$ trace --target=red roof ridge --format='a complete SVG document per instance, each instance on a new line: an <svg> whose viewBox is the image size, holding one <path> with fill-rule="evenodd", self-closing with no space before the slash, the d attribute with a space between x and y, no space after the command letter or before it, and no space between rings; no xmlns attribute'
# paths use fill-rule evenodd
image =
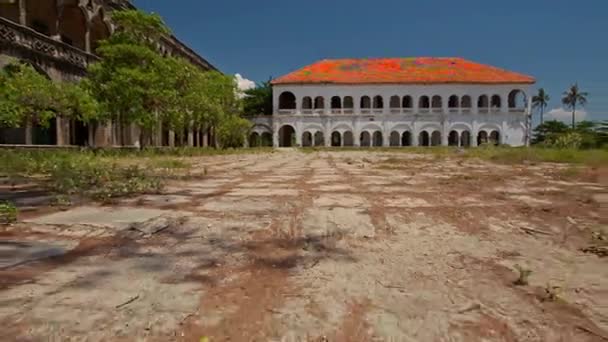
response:
<svg viewBox="0 0 608 342"><path fill-rule="evenodd" d="M394 57L390 58L374 57L367 58L348 58L324 59L273 80L271 84L315 84L319 83L352 84L434 84L457 83L484 84L511 84L515 83L530 84L535 83L535 79L530 76L493 66L471 61L462 57Z"/></svg>

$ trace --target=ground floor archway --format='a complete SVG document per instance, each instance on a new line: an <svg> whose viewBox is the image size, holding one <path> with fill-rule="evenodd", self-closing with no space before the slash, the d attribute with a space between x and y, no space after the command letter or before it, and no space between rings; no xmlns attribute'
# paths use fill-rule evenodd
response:
<svg viewBox="0 0 608 342"><path fill-rule="evenodd" d="M394 131L392 132L391 132L389 145L392 147L397 147L401 145L401 137L399 133L399 132Z"/></svg>
<svg viewBox="0 0 608 342"><path fill-rule="evenodd" d="M331 138L331 146L334 147L338 147L342 146L342 138L340 132L335 131L335 132L332 133Z"/></svg>
<svg viewBox="0 0 608 342"><path fill-rule="evenodd" d="M304 132L302 136L302 146L305 147L309 147L313 146L313 138L311 133L309 132Z"/></svg>
<svg viewBox="0 0 608 342"><path fill-rule="evenodd" d="M411 133L408 131L404 132L403 132L401 136L401 145L404 146L410 146L412 145L411 138Z"/></svg>
<svg viewBox="0 0 608 342"><path fill-rule="evenodd" d="M365 131L361 133L360 138L360 146L363 147L370 147L371 145L371 136L369 132Z"/></svg>
<svg viewBox="0 0 608 342"><path fill-rule="evenodd" d="M279 130L279 147L291 147L295 146L295 130L292 126L288 125L283 125Z"/></svg>
<svg viewBox="0 0 608 342"><path fill-rule="evenodd" d="M422 131L419 135L419 145L422 146L430 146L430 137L428 132L424 131Z"/></svg>
<svg viewBox="0 0 608 342"><path fill-rule="evenodd" d="M347 131L343 133L343 146L350 147L354 146L354 139L353 134L351 131Z"/></svg>
<svg viewBox="0 0 608 342"><path fill-rule="evenodd" d="M448 140L448 146L453 146L458 147L460 142L460 138L458 132L456 131L452 131L449 133Z"/></svg>
<svg viewBox="0 0 608 342"><path fill-rule="evenodd" d="M431 146L440 146L442 141L441 131L434 131L431 136Z"/></svg>
<svg viewBox="0 0 608 342"><path fill-rule="evenodd" d="M259 133L255 132L254 132L250 134L248 142L249 142L249 147L257 147L261 146L261 137Z"/></svg>
<svg viewBox="0 0 608 342"><path fill-rule="evenodd" d="M376 147L382 147L383 145L383 137L382 132L378 131L375 131L373 135L373 146Z"/></svg>
<svg viewBox="0 0 608 342"><path fill-rule="evenodd" d="M465 147L470 147L471 145L471 135L469 131L463 131L460 136L460 146Z"/></svg>
<svg viewBox="0 0 608 342"><path fill-rule="evenodd" d="M491 132L489 138L490 143L494 144L495 145L500 145L500 133L497 131L495 130Z"/></svg>
<svg viewBox="0 0 608 342"><path fill-rule="evenodd" d="M319 131L317 131L314 136L314 146L325 146L324 137L324 136L323 132Z"/></svg>
<svg viewBox="0 0 608 342"><path fill-rule="evenodd" d="M481 131L478 133L477 140L477 145L480 146L488 143L488 135L486 131Z"/></svg>

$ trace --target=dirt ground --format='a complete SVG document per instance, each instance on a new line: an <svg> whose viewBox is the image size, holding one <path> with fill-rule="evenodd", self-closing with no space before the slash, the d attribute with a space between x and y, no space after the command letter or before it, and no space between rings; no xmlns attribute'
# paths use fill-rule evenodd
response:
<svg viewBox="0 0 608 342"><path fill-rule="evenodd" d="M604 171L552 164L510 166L453 157L382 152L326 152L304 153L295 150L266 154L198 157L189 179L171 182L163 194L126 199L112 207L83 209L85 214L98 209L104 212L93 216L97 225L73 213L69 224L47 218L46 208L23 217L29 221L0 229L0 258L6 257L5 246L21 241L62 245L65 251L0 269L0 340L43 341L200 341L203 336L215 341L608 341L608 261L605 257L608 183ZM153 218L137 224L116 224L122 215L111 212L118 208L158 209ZM521 271L530 271L527 285L514 285Z"/></svg>

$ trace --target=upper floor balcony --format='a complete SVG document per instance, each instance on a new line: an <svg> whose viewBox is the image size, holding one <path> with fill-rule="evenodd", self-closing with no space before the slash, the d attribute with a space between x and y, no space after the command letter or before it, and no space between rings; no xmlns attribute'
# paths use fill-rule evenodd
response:
<svg viewBox="0 0 608 342"><path fill-rule="evenodd" d="M526 97L522 90L517 89L512 91L504 98L500 95L452 95L448 97L437 95L421 95L417 96L409 95L394 95L389 97L378 95L372 97L365 95L358 98L351 96L304 96L300 98L288 91L282 92L278 97L278 101L275 105L275 113L279 115L373 115L418 114L480 114L503 113L526 113Z"/></svg>
<svg viewBox="0 0 608 342"><path fill-rule="evenodd" d="M10 20L0 17L0 43L2 46L25 50L29 53L33 53L45 58L74 66L84 71L90 63L97 61L97 57L82 50L57 40L55 40L28 27L20 25Z"/></svg>

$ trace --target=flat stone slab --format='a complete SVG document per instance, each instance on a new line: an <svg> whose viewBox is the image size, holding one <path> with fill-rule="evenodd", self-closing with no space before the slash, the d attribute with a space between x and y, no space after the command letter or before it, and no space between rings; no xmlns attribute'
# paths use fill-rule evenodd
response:
<svg viewBox="0 0 608 342"><path fill-rule="evenodd" d="M302 224L303 231L306 236L331 236L338 235L356 237L373 237L375 234L375 229L371 221L371 218L365 209L349 208L318 208L314 207L308 209L304 212L304 216Z"/></svg>
<svg viewBox="0 0 608 342"><path fill-rule="evenodd" d="M172 213L172 211L166 210L139 208L119 207L121 208L108 208L83 206L66 211L43 216L34 219L26 220L25 222L40 224L63 225L72 225L76 224L106 227L125 228L134 223L144 222L162 215Z"/></svg>
<svg viewBox="0 0 608 342"><path fill-rule="evenodd" d="M64 255L77 245L77 241L56 241L50 242L34 241L0 240L0 269L4 269L24 264L30 262L56 256Z"/></svg>

